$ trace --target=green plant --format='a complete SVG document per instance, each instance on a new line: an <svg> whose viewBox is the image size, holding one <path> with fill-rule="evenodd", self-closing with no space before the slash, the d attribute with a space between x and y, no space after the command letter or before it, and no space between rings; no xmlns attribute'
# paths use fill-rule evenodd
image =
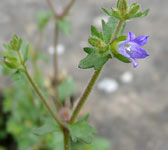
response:
<svg viewBox="0 0 168 150"><path fill-rule="evenodd" d="M14 89L9 88L6 92L6 99L5 104L6 111L12 111L13 114L9 124L8 129L17 137L18 135L18 141L22 140L20 147L20 149L25 149L31 146L30 150L33 149L74 150L105 150L109 149L109 143L105 140L101 138L93 138L96 133L96 131L88 122L89 115L77 120L80 112L95 84L97 79L98 78L105 63L112 58L116 58L125 63L129 63L133 62L135 68L137 65L136 59L140 58L144 58L148 56L145 50L140 47L147 43L148 36L141 36L136 38L132 32L129 32L128 36L124 36L123 32L126 25L126 21L133 18L142 17L146 16L148 14L149 10L143 12L139 12L140 6L135 3L128 5L127 0L117 0L117 7L110 10L104 9L102 10L110 17L106 23L103 19L102 22L102 31L99 31L95 26L91 26L91 35L88 40L88 41L91 46L83 49L88 55L80 61L79 68L84 69L93 68L95 71L87 87L75 107L69 106L67 105L68 97L73 94L74 84L72 79L68 77L64 79L62 83L59 77L56 47L58 42L59 33L59 29L63 31L65 34L69 34L69 27L68 23L65 19L65 17L68 13L75 0L70 1L61 14L57 14L52 6L51 2L48 0L51 11L41 13L37 16L39 31L42 32L50 18L54 17L55 21L54 53L53 57L54 75L52 87L54 90L54 95L48 94L47 89L44 85L43 81L46 78L41 77L39 73L39 69L37 66L38 52L33 55L32 60L34 66L34 79L30 74L26 64L29 59L29 44L14 34L9 44L4 44L3 63L4 71L12 73L12 78L15 83ZM31 84L33 91L31 91L29 87ZM37 102L39 98L42 103ZM30 129L32 129L32 134L30 134ZM44 104L46 109L42 108ZM19 123L23 122L24 126ZM17 101L13 101L13 99L17 99ZM51 107L53 103L55 107ZM30 140L27 140L28 135ZM46 112L47 109L49 113Z"/></svg>

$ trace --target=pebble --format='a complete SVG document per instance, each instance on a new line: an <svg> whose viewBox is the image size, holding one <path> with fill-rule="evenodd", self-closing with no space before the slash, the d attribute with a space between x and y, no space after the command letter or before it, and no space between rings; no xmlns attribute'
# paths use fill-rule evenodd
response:
<svg viewBox="0 0 168 150"><path fill-rule="evenodd" d="M117 81L113 79L109 78L105 78L103 79L99 82L97 86L99 90L101 90L105 92L106 93L111 93L116 91L119 87L119 85Z"/></svg>
<svg viewBox="0 0 168 150"><path fill-rule="evenodd" d="M65 51L65 48L63 44L58 44L57 49L58 56L59 55L63 55ZM54 48L55 47L51 46L48 48L49 54L53 55L51 54L54 54Z"/></svg>
<svg viewBox="0 0 168 150"><path fill-rule="evenodd" d="M133 74L129 71L125 72L121 75L121 77L120 78L123 83L129 83L133 81Z"/></svg>

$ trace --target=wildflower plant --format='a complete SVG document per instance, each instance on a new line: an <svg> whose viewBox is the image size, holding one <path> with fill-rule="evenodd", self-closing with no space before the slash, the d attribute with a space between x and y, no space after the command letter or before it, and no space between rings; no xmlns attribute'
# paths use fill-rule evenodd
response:
<svg viewBox="0 0 168 150"><path fill-rule="evenodd" d="M90 47L85 47L84 51L88 55L80 61L79 68L84 69L89 69L93 67L94 73L79 100L75 106L66 106L67 96L72 94L72 84L68 86L69 80L67 79L60 87L58 83L60 82L59 78L56 48L58 42L59 28L67 35L69 32L69 24L66 20L65 17L68 13L75 0L72 0L61 14L56 13L50 1L48 0L48 3L50 7L50 11L37 15L39 31L42 32L50 18L55 18L55 28L54 47L55 49L53 57L54 59L53 63L54 69L54 86L55 94L53 99L43 88L35 79L34 80L28 70L27 63L29 59L29 54L30 46L27 42L15 35L13 35L11 40L8 44L4 44L3 61L3 66L11 70L16 74L26 78L25 82L26 88L30 85L36 94L42 102L48 111L50 115L46 115L45 118L39 111L39 117L43 117L39 123L38 127L33 129L34 136L47 137L40 141L40 145L49 141L47 147L42 149L65 150L107 150L109 145L106 141L100 138L95 138L96 130L88 122L89 114L82 118L78 119L80 111L83 107L97 80L105 63L111 59L115 58L124 63L131 63L132 61L134 67L137 67L137 59L149 56L147 52L142 48L147 42L149 36L142 36L136 37L135 34L130 31L127 35L123 35L127 21L131 19L147 16L149 11L148 9L143 12L140 11L140 5L133 3L129 5L126 0L118 0L116 7L109 10L103 8L103 10L109 17L107 23L102 19L102 29L100 32L95 26L91 26L91 34L88 40ZM36 105L32 101L32 108L36 110ZM59 91L62 87L63 91L62 98L60 97L61 93ZM26 123L32 127L34 122ZM38 110L42 111L43 107L40 106ZM54 107L50 104L55 104L55 107ZM49 139L52 138L52 143ZM17 85L18 88L21 85ZM34 142L39 142L39 140ZM55 146L50 147L51 145Z"/></svg>

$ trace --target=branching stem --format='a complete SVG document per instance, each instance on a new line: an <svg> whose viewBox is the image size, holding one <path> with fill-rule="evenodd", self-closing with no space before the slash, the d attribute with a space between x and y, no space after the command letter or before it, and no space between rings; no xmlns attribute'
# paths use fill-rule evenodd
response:
<svg viewBox="0 0 168 150"><path fill-rule="evenodd" d="M76 0L70 0L70 1L64 8L62 13L61 14L57 14L57 13L54 8L51 2L51 0L47 0L48 5L50 9L53 13L55 18L57 19L61 19L65 17L67 15L74 4Z"/></svg>

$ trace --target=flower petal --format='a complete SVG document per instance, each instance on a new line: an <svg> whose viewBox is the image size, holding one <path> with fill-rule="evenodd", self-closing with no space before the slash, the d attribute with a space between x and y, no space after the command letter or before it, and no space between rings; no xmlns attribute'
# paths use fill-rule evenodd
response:
<svg viewBox="0 0 168 150"><path fill-rule="evenodd" d="M143 46L147 43L149 36L140 36L138 37L132 41L136 42L139 46Z"/></svg>
<svg viewBox="0 0 168 150"><path fill-rule="evenodd" d="M131 49L130 53L129 53L131 57L139 59L142 58L144 58L150 55L145 51L145 49L138 47L131 47Z"/></svg>
<svg viewBox="0 0 168 150"><path fill-rule="evenodd" d="M132 58L133 59L131 59L133 63L133 67L135 68L139 65L138 64L137 60Z"/></svg>
<svg viewBox="0 0 168 150"><path fill-rule="evenodd" d="M135 39L136 37L136 35L134 33L130 32L128 34L127 40L128 38L130 42L131 41Z"/></svg>

